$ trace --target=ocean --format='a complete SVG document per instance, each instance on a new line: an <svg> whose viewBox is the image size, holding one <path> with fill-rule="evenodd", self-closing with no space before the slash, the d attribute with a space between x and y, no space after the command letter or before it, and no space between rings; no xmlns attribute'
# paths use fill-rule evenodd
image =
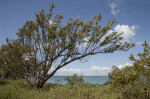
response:
<svg viewBox="0 0 150 99"><path fill-rule="evenodd" d="M103 84L107 81L108 81L108 76L83 76L84 81L85 83L98 84L102 85ZM55 80L58 79L62 79L62 84L66 84L68 82L64 81L64 78L68 77L66 76L54 76L52 77L46 82L51 83L55 83Z"/></svg>

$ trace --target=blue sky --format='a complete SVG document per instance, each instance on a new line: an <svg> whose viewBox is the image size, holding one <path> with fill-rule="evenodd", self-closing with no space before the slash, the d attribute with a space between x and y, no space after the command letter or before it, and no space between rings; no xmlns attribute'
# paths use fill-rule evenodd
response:
<svg viewBox="0 0 150 99"><path fill-rule="evenodd" d="M125 64L129 64L133 63L127 58L129 57L131 53L135 55L140 52L142 52L141 42L142 43L145 39L149 44L150 40L149 38L150 36L150 32L149 34L150 28L150 10L150 0L0 0L0 45L5 44L5 40L7 37L11 39L15 39L16 37L16 33L23 25L28 20L34 20L36 12L40 11L41 7L47 11L51 3L53 2L56 6L53 12L55 12L52 14L63 14L64 16L63 23L61 24L65 24L65 23L70 16L74 19L79 18L83 18L86 20L84 21L91 19L93 15L100 13L102 14L102 20L101 25L104 26L107 22L109 18L111 19L115 18L118 22L114 24L114 25L111 31L115 31L119 32L123 31L125 40L126 40L130 42L136 43L136 46L128 51L124 52L115 52L112 54L101 54L93 56L88 57L88 62L84 63L80 63L79 61L73 62L57 72L56 75L70 75L74 73L80 74L81 73L84 75L107 75L107 74L110 70L112 66L112 65L116 65L120 67L124 66Z"/></svg>

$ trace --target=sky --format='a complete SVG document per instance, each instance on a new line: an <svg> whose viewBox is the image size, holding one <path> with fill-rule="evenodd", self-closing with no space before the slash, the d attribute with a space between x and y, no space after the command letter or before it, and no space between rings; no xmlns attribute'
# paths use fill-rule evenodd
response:
<svg viewBox="0 0 150 99"><path fill-rule="evenodd" d="M89 20L96 14L97 14L101 13L102 17L101 25L103 26L107 24L109 18L112 19L116 18L117 22L113 26L110 32L114 31L119 32L124 32L123 36L125 40L135 44L135 47L127 51L122 51L116 52L109 54L100 54L92 56L86 58L88 62L82 63L80 61L76 61L64 67L58 71L55 75L71 75L75 73L80 74L82 73L85 76L107 76L109 71L110 72L113 65L115 65L120 68L133 63L128 58L131 54L135 55L142 51L143 50L142 43L146 40L150 45L150 38L149 40L150 34L150 0L0 0L0 47L2 44L6 44L6 38L13 39L17 38L16 34L19 28L20 28L24 25L27 20L34 20L35 16L36 15L34 14L39 12L41 8L45 9L46 12L48 12L48 9L51 3L54 3L55 7L53 12L54 16L56 14L60 14L64 15L63 23L61 24L65 24L65 23L70 16L74 19L79 18L84 18L85 21Z"/></svg>

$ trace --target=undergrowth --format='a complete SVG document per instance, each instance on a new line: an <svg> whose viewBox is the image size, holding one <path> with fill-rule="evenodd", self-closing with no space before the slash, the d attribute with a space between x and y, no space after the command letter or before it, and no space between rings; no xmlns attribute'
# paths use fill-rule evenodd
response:
<svg viewBox="0 0 150 99"><path fill-rule="evenodd" d="M36 89L29 86L25 81L21 80L2 80L1 78L0 83L0 99L115 99L118 97L114 92L110 90L110 86L109 85L105 85L89 84L76 84L72 85L70 84L62 85L47 83L44 86L44 87L39 90Z"/></svg>

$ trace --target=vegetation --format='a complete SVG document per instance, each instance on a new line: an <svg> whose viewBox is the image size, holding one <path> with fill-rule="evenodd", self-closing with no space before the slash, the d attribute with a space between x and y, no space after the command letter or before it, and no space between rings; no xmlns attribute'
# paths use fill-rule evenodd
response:
<svg viewBox="0 0 150 99"><path fill-rule="evenodd" d="M45 82L50 78L61 68L76 60L84 60L85 57L101 53L112 53L115 51L125 51L134 46L133 44L123 41L122 33L113 32L109 34L109 31L116 20L109 20L106 26L102 27L100 24L101 18L101 14L96 15L90 20L86 22L81 19L75 19L69 18L66 25L62 25L63 15L58 15L52 16L52 13L54 6L52 3L47 14L43 9L38 13L36 15L35 20L31 21L26 21L25 25L16 33L18 37L16 40L7 40L7 44L2 46L0 50L0 73L2 78L10 78L15 79L17 78L26 79L31 86L38 89L42 88Z"/></svg>
<svg viewBox="0 0 150 99"><path fill-rule="evenodd" d="M75 84L84 84L83 75L78 76L77 74L73 74L73 76L67 76L69 77L65 78L65 81L67 81L67 83L72 85L73 86Z"/></svg>
<svg viewBox="0 0 150 99"><path fill-rule="evenodd" d="M58 78L60 79L57 79L53 82L55 82L59 85L63 84L62 83L62 79Z"/></svg>
<svg viewBox="0 0 150 99"><path fill-rule="evenodd" d="M73 20L72 18L69 18L67 23L63 27L62 23L63 15L56 14L52 20L52 12L54 7L53 3L49 9L49 13L45 13L44 8L36 15L36 19L33 21L27 21L25 25L21 28L19 30L17 34L18 38L13 40L6 39L7 44L0 47L0 99L150 99L150 46L146 42L143 44L144 48L143 53L138 53L138 60L132 55L128 58L133 62L132 66L126 66L120 69L116 66L113 66L112 70L109 74L109 81L103 85L84 83L83 76L75 74L66 78L67 84L62 85L62 79L55 79L56 84L44 83L58 71L61 68L76 60L84 60L85 57L101 53L112 53L115 51L125 51L134 46L135 45L124 41L122 37L122 33L113 32L109 34L109 31L116 20L109 20L106 26L102 27L98 24L101 20L101 15L99 14L94 16L90 21L84 22L84 20L80 19Z"/></svg>
<svg viewBox="0 0 150 99"><path fill-rule="evenodd" d="M109 85L105 86L96 85L92 84L83 84L85 85L74 84L73 86L70 84L63 85L51 84L50 83L48 84L46 83L40 90L36 90L35 88L29 86L27 82L24 81L24 85L22 85L22 81L18 80L1 80L0 83L0 99L113 99L111 98L116 99L118 97L114 92L110 90L110 86Z"/></svg>
<svg viewBox="0 0 150 99"><path fill-rule="evenodd" d="M84 83L83 77L82 75L78 76L77 74L72 75L74 76L69 76L65 79L68 83L64 85L61 84L62 80L60 79L56 79L57 84L46 83L42 89L38 90L30 86L26 81L27 80L16 80L4 79L0 79L0 99L42 99L92 99L149 99L150 97L150 69L150 47L146 42L143 44L144 48L143 53L138 53L139 59L135 59L133 55L132 55L128 58L134 62L132 66L126 66L120 69L116 66L113 66L112 70L109 74L109 82L103 85L92 84Z"/></svg>
<svg viewBox="0 0 150 99"><path fill-rule="evenodd" d="M24 74L26 74L27 73L26 68L25 66L21 64L21 62L25 61L22 57L22 56L25 52L22 50L26 48L25 47L21 47L18 41L19 40L9 41L7 38L7 45L2 45L0 48L0 77L3 78L9 78L13 79L20 78L24 78Z"/></svg>
<svg viewBox="0 0 150 99"><path fill-rule="evenodd" d="M132 66L125 66L124 68L120 69L118 67L114 66L112 69L111 73L109 75L110 82L112 90L116 92L120 92L122 96L122 98L131 99L149 99L150 97L150 47L146 42L143 44L144 48L143 53L139 53L138 55L139 59L135 59L133 55L130 56L129 59L135 62L133 64Z"/></svg>

